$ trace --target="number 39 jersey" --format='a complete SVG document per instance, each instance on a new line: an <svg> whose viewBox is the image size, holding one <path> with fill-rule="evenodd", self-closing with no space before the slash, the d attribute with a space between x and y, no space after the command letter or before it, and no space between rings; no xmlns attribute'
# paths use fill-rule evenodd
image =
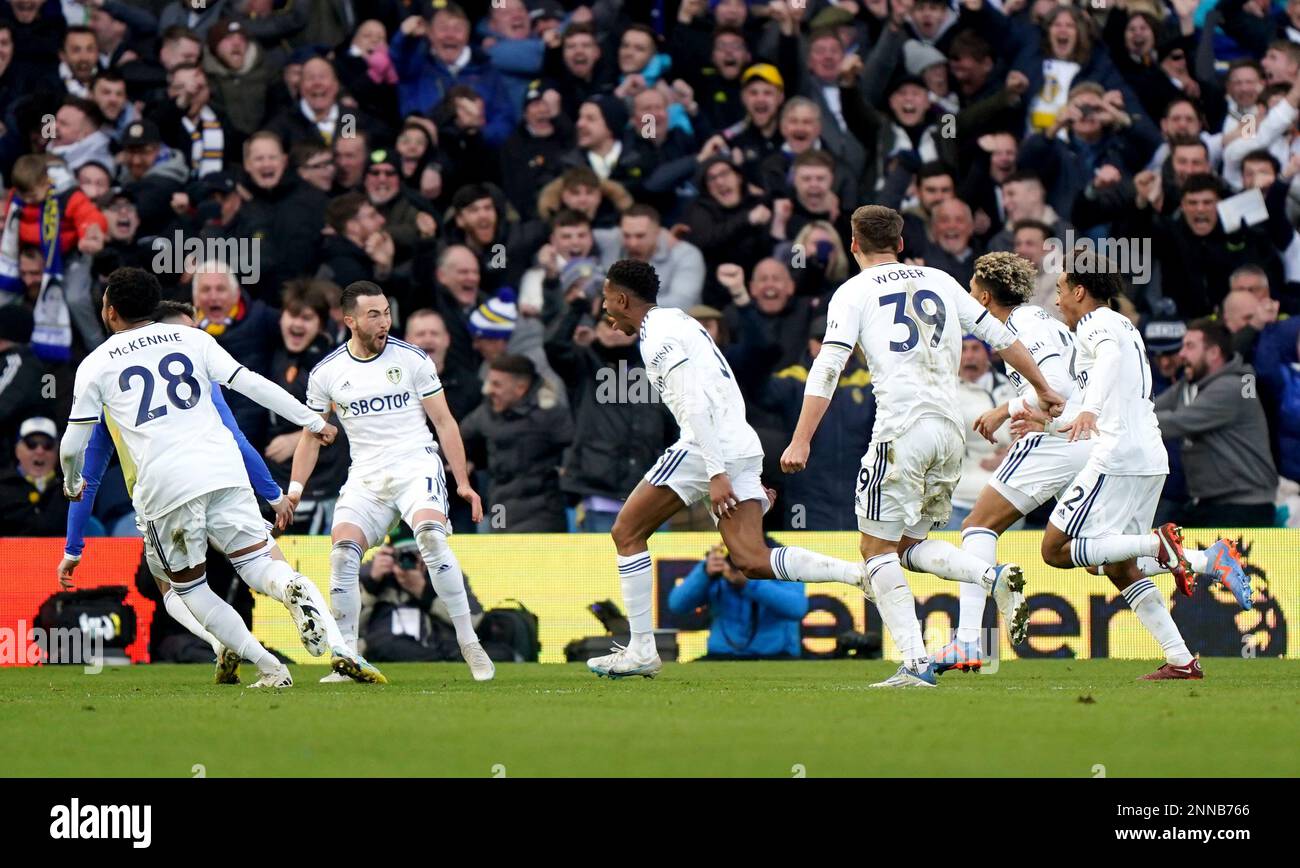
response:
<svg viewBox="0 0 1300 868"><path fill-rule="evenodd" d="M683 364L691 381L699 385L715 427L722 455L716 457L725 462L763 455L762 446L756 433L746 420L744 400L728 363L699 322L681 310L656 307L648 311L642 323L640 334L640 349L647 374L674 416L680 430L681 443L698 444L686 414L687 396L676 394L666 382L669 373Z"/></svg>
<svg viewBox="0 0 1300 868"><path fill-rule="evenodd" d="M213 337L196 328L155 323L112 335L83 361L77 370L70 424L97 424L101 416L119 431L122 443L138 473L131 497L137 511L150 521L203 494L225 488L249 486L238 446L205 391L232 382L243 368Z"/></svg>
<svg viewBox="0 0 1300 868"><path fill-rule="evenodd" d="M835 293L829 305L825 343L852 349L855 344L862 347L872 379L877 410L871 439L885 443L899 438L922 417L938 415L950 419L961 431L966 428L956 393L963 335L971 332L1000 351L1017 339L946 272L936 268L891 262L870 267L846 281Z"/></svg>

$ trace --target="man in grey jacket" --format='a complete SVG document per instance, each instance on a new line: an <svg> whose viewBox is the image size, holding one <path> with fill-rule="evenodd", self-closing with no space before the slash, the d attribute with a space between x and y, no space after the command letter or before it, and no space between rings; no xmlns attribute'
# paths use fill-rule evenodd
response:
<svg viewBox="0 0 1300 868"><path fill-rule="evenodd" d="M627 258L650 263L655 269L660 279L659 306L685 309L700 304L705 278L705 264L701 251L689 242L675 238L661 227L659 214L650 205L636 204L622 214L619 229L595 229L593 233L601 255L601 268L607 270L617 260Z"/></svg>
<svg viewBox="0 0 1300 868"><path fill-rule="evenodd" d="M1278 479L1271 453L1267 421L1258 395L1255 370L1232 351L1232 336L1220 322L1202 318L1189 324L1180 352L1185 378L1155 398L1158 422L1164 439L1182 438L1184 470L1191 499L1182 517L1182 524L1196 527L1270 527L1274 522L1274 500Z"/></svg>

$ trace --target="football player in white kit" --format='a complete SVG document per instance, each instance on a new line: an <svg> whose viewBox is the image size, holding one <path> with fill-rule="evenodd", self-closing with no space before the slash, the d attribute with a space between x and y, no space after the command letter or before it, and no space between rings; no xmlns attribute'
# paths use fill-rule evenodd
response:
<svg viewBox="0 0 1300 868"><path fill-rule="evenodd" d="M863 459L857 485L856 507L861 535L860 549L881 615L904 659L895 675L873 687L936 686L934 667L927 654L903 567L990 589L1012 635L1023 634L1027 620L1022 570L1014 563L992 566L944 541L926 538L930 530L947 522L965 448L964 422L957 407L956 384L963 334L972 333L994 347L1025 376L1048 412L1059 413L1066 400L1051 387L1028 351L1002 323L988 314L954 279L940 269L900 264L902 218L895 210L880 206L862 206L852 214L852 254L862 270L836 290L828 309L828 327L822 350L810 370L799 422L780 463L786 472L797 472L805 467L812 438L826 411L845 362L856 344L862 348L872 375L877 407L871 445Z"/></svg>
<svg viewBox="0 0 1300 868"><path fill-rule="evenodd" d="M1075 354L1074 335L1063 323L1039 307L1025 303L1035 289L1035 268L1026 260L1010 252L997 252L978 257L970 286L971 296L1021 339L1052 388L1071 400L1060 419L1053 421L1043 417L1039 423L1054 430L1034 431L1016 440L963 523L962 549L989 563L996 563L998 537L1021 518L1061 493L1086 464L1096 440L1072 440L1053 431L1073 418L1075 384L1070 369ZM934 658L938 674L951 669L978 671L982 664L980 633L987 592L978 585L963 583L960 587L960 614L955 638ZM1019 394L1011 401L981 415L974 428L992 442L996 431L1013 416L1019 417L1036 407L1036 398L1025 379L1010 365L1007 372ZM1230 541L1222 539L1205 552L1185 549L1189 560L1198 572L1205 572L1213 554L1216 574L1229 573L1225 581L1247 580ZM1154 557L1143 568L1148 576L1171 570ZM1179 576L1180 586L1185 587L1186 579Z"/></svg>
<svg viewBox="0 0 1300 868"><path fill-rule="evenodd" d="M345 325L352 331L349 340L318 363L308 376L307 405L324 419L335 409L348 436L352 466L335 506L332 529L330 605L347 642L356 650L361 603L359 573L363 552L380 543L400 518L410 525L437 595L447 606L463 656L477 682L492 679L495 671L473 628L463 575L457 558L446 541L450 530L445 476L439 449L445 454L458 484L458 494L470 503L473 521L482 519L481 499L469 483L463 442L431 359L420 348L389 335L393 319L384 289L370 281L356 281L344 289L341 302ZM315 465L320 446L307 429L294 453L289 494L295 506ZM324 680L340 681L350 674L344 658ZM427 427L426 415L438 433L438 444Z"/></svg>
<svg viewBox="0 0 1300 868"><path fill-rule="evenodd" d="M653 573L647 541L656 529L685 507L707 498L733 562L748 578L812 582L835 581L865 588L862 564L843 561L791 546L767 547L761 521L772 501L760 478L763 454L757 434L746 421L744 401L729 365L704 328L684 311L656 306L660 283L652 265L624 258L609 268L603 290L605 314L612 325L626 335L639 335L641 353L647 373L680 427L680 439L651 467L623 505L611 531L618 555L618 567L631 635L627 648L616 644L613 653L588 660L588 667L599 676L615 678L638 675L652 679L662 669L653 634Z"/></svg>
<svg viewBox="0 0 1300 868"><path fill-rule="evenodd" d="M1203 678L1200 662L1190 653L1157 588L1138 566L1137 558L1152 558L1184 577L1191 568L1182 546L1181 529L1170 523L1152 531L1151 526L1168 470L1168 459L1152 403L1153 384L1146 351L1139 332L1128 319L1108 305L1123 292L1123 280L1109 263L1084 248L1073 252L1073 264L1058 277L1058 305L1075 334L1077 352L1071 369L1081 393L1079 412L1065 428L1071 440L1097 438L1086 463L1061 496L1043 536L1042 552L1045 562L1060 569L1101 566L1166 654L1166 664L1142 678L1152 680Z"/></svg>
<svg viewBox="0 0 1300 868"><path fill-rule="evenodd" d="M296 575L286 562L271 558L272 544L251 488L238 447L206 392L221 382L280 415L306 425L319 442L332 443L337 431L274 384L236 362L210 335L198 329L155 322L152 318L161 298L157 278L139 268L121 268L109 275L101 315L111 335L78 366L70 424L60 447L66 496L75 501L83 496L85 447L102 416L118 428L122 442L137 473L131 499L168 581L198 623L226 647L257 666L261 677L250 687L287 687L293 684L289 671L253 637L236 611L206 585L205 564L209 542L226 553L250 587L286 586Z"/></svg>
<svg viewBox="0 0 1300 868"><path fill-rule="evenodd" d="M285 604L308 652L317 657L333 647L349 652L316 584L294 571L273 538L266 553L284 566L269 566L260 562L260 549L233 562L237 572L257 591ZM143 537L146 563L158 587L168 614L194 635L210 645L217 656L215 678L217 684L239 684L239 655L223 645L194 618L170 583L142 515L136 515L137 527ZM65 590L73 588L73 573L82 561L82 530L113 447L96 449L93 435L82 470L86 480L82 503L68 512L68 540L77 539L76 555L65 544L65 555L58 567L59 582ZM217 385L208 394L230 433L236 439L251 485L256 472L277 492L265 492L280 530L293 518L289 500L274 484L259 452L252 448L239 430ZM152 317L159 324L195 327L194 310L187 302L162 301ZM122 467L128 494L134 490L136 470L121 443L121 430L110 416L103 421L103 439L118 444L119 455L125 456ZM355 668L369 679L382 680L381 673L360 657L355 662ZM86 466L96 460L89 457L92 451L97 454L98 466ZM259 565L261 569L247 569L251 565Z"/></svg>

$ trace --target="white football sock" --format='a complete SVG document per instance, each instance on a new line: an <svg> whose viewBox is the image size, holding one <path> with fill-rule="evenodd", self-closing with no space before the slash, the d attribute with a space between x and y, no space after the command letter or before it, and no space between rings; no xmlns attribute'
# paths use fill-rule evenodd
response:
<svg viewBox="0 0 1300 868"><path fill-rule="evenodd" d="M852 563L816 553L807 549L790 546L779 546L770 550L771 569L776 578L784 581L809 582L837 582L858 586L860 575L859 563Z"/></svg>
<svg viewBox="0 0 1300 868"><path fill-rule="evenodd" d="M994 571L991 564L945 541L936 539L926 539L904 551L901 564L909 570L930 573L953 581L976 584L990 589L994 580Z"/></svg>
<svg viewBox="0 0 1300 868"><path fill-rule="evenodd" d="M415 527L415 537L428 570L430 579L438 598L445 604L456 632L458 642L462 647L477 642L478 638L473 627L463 574L457 558L447 543L447 530L443 523L432 521L422 521Z"/></svg>
<svg viewBox="0 0 1300 868"><path fill-rule="evenodd" d="M963 642L978 641L983 627L983 617L989 592L981 585L962 582L959 586L960 609L957 633L957 640ZM962 531L962 550L989 564L997 564L997 554L998 534L988 528L972 527Z"/></svg>
<svg viewBox="0 0 1300 868"><path fill-rule="evenodd" d="M653 633L652 602L653 593L652 560L647 550L633 555L619 555L617 559L622 591L631 633L630 646L639 653L647 653L655 649Z"/></svg>
<svg viewBox="0 0 1300 868"><path fill-rule="evenodd" d="M350 540L343 540L334 544L331 553L330 606L345 643L349 649L355 651L357 647L361 602L359 586L359 570L363 551L360 545Z"/></svg>
<svg viewBox="0 0 1300 868"><path fill-rule="evenodd" d="M219 658L222 648L221 643L209 632L202 627L177 594L170 586L163 596L164 607L168 614L185 629L211 646L214 652Z"/></svg>
<svg viewBox="0 0 1300 868"><path fill-rule="evenodd" d="M319 590L312 581L299 574L285 561L271 557L275 544L269 541L263 549L231 561L243 581L251 588L270 597L283 604L286 598L288 584L295 579L299 579L312 605L317 609L320 623L324 630L326 641L330 647L345 646L355 650L356 644L355 635L350 643L342 632Z"/></svg>
<svg viewBox="0 0 1300 868"><path fill-rule="evenodd" d="M1162 647L1168 663L1177 666L1186 666L1194 657L1189 651L1158 590L1149 578L1143 578L1126 588L1122 594L1143 625Z"/></svg>
<svg viewBox="0 0 1300 868"><path fill-rule="evenodd" d="M914 668L922 668L922 663L928 659L919 622L916 616L915 602L896 553L886 553L872 558L866 562L869 577L876 596L876 606L905 663Z"/></svg>
<svg viewBox="0 0 1300 868"><path fill-rule="evenodd" d="M283 603L285 598L285 588L295 574L287 562L273 559L270 554L273 544L269 542L260 549L236 558L232 558L231 562L241 579L253 590L270 597L278 602Z"/></svg>
<svg viewBox="0 0 1300 868"><path fill-rule="evenodd" d="M1161 549L1158 537L1153 533L1132 535L1120 535L1097 538L1075 538L1070 541L1070 551L1071 559L1075 566L1099 566L1107 564L1120 563L1139 557L1156 557Z"/></svg>
<svg viewBox="0 0 1300 868"><path fill-rule="evenodd" d="M275 656L269 653L252 635L235 609L214 593L208 585L205 574L194 581L183 583L173 581L172 586L176 594L202 627L208 629L222 645L236 652L240 657L254 663L262 673L278 671L281 665Z"/></svg>

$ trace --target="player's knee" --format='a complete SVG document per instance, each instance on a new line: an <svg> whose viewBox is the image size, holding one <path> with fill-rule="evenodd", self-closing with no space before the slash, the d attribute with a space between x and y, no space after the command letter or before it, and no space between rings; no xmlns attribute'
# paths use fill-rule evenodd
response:
<svg viewBox="0 0 1300 868"><path fill-rule="evenodd" d="M446 527L439 522L433 521L422 521L417 524L414 530L415 539L422 554L425 558L439 560L448 548L446 536Z"/></svg>
<svg viewBox="0 0 1300 868"><path fill-rule="evenodd" d="M340 540L334 544L330 554L331 574L331 583L335 588L357 583L358 579L362 552L360 545L350 540Z"/></svg>
<svg viewBox="0 0 1300 868"><path fill-rule="evenodd" d="M645 541L645 537L633 526L632 522L626 519L621 513L616 519L610 533L612 539L617 550L621 553L628 549L632 549L642 545Z"/></svg>

